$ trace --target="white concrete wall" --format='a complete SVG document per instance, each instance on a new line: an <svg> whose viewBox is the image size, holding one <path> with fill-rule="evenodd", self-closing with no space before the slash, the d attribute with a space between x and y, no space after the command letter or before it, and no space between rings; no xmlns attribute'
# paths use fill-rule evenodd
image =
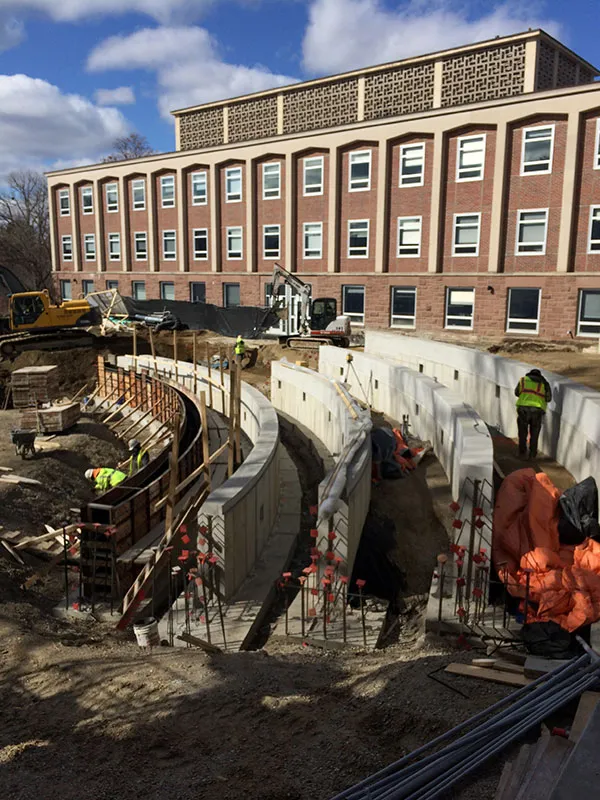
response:
<svg viewBox="0 0 600 800"><path fill-rule="evenodd" d="M396 334L366 331L365 353L393 359L426 375L435 377L468 401L488 424L498 428L507 437L517 437L517 432L514 390L519 379L534 366L470 348ZM540 441L540 449L565 466L579 482L591 474L600 481L600 394L563 376L542 370L552 387L553 401L548 407Z"/></svg>
<svg viewBox="0 0 600 800"><path fill-rule="evenodd" d="M420 439L429 440L452 486L453 497L457 500L466 479L486 481L492 486L493 470L493 450L492 441L485 424L471 406L464 402L458 394L432 379L392 361L369 354L332 347L321 347L319 355L319 372L329 377L345 381L351 393L358 399L399 422L406 413L409 417L411 429ZM353 360L349 366L346 359L350 352Z"/></svg>
<svg viewBox="0 0 600 800"><path fill-rule="evenodd" d="M333 526L337 536L334 547L330 548L327 538L330 523L326 520L319 527L318 547L321 551L332 549L346 561L348 572L351 571L370 502L371 472L370 415L354 402L346 390L334 381L311 370L280 360L271 364L271 400L275 408L291 417L313 433L333 456L335 463L333 470L326 475L319 488L319 518L325 505L322 501L327 495L331 486L335 484L341 487L342 502L333 517Z"/></svg>

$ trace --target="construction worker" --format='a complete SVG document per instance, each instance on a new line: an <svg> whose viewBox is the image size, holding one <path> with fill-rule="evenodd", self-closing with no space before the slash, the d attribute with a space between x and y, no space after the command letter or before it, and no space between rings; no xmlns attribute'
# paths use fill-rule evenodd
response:
<svg viewBox="0 0 600 800"><path fill-rule="evenodd" d="M85 474L86 479L94 481L96 491L100 492L104 492L118 485L128 477L122 472L118 470L109 468L88 469Z"/></svg>
<svg viewBox="0 0 600 800"><path fill-rule="evenodd" d="M141 449L141 444L137 439L133 439L128 442L128 449L130 454L129 465L129 477L147 466L150 460L147 451Z"/></svg>
<svg viewBox="0 0 600 800"><path fill-rule="evenodd" d="M515 389L515 394L517 398L517 418L519 441L519 454L524 458L527 454L527 441L529 435L529 458L535 458L537 454L538 441L544 416L546 411L547 405L552 399L552 393L550 385L543 376L539 369L535 368L521 378Z"/></svg>
<svg viewBox="0 0 600 800"><path fill-rule="evenodd" d="M235 351L235 355L236 363L241 365L245 352L245 343L241 335L238 335L236 340Z"/></svg>

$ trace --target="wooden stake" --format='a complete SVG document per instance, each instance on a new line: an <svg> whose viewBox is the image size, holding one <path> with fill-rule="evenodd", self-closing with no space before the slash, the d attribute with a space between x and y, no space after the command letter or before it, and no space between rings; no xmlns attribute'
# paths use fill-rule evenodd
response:
<svg viewBox="0 0 600 800"><path fill-rule="evenodd" d="M219 345L219 364L220 380L222 400L222 414L226 415L225 391L224 382L224 371L223 362L224 358L223 353L223 349L221 345Z"/></svg>
<svg viewBox="0 0 600 800"><path fill-rule="evenodd" d="M158 372L156 353L154 340L152 328L150 326L149 331L149 337L151 349L151 352L154 364L154 370L156 374Z"/></svg>
<svg viewBox="0 0 600 800"><path fill-rule="evenodd" d="M197 394L197 331L193 331L193 353L194 375L194 394Z"/></svg>
<svg viewBox="0 0 600 800"><path fill-rule="evenodd" d="M210 345L208 341L206 343L206 356L208 375L209 404L210 407L213 408L213 396L211 370L211 357L212 357Z"/></svg>
<svg viewBox="0 0 600 800"><path fill-rule="evenodd" d="M235 373L236 379L236 409L235 432L235 452L236 462L238 466L242 463L241 450L241 386L242 382L241 373L242 371L241 364L238 365L236 365Z"/></svg>
<svg viewBox="0 0 600 800"><path fill-rule="evenodd" d="M235 463L235 439L234 435L235 415L235 390L236 386L235 375L235 369L230 359L229 361L229 419L228 442L229 446L228 463L228 478L233 475Z"/></svg>
<svg viewBox="0 0 600 800"><path fill-rule="evenodd" d="M173 357L175 364L175 379L178 383L178 345L177 332L175 329L173 332Z"/></svg>
<svg viewBox="0 0 600 800"><path fill-rule="evenodd" d="M176 499L176 492L178 481L179 432L180 415L178 411L175 415L174 432L170 463L170 475L169 492L166 506L165 527L165 535L170 538L172 533L174 510Z"/></svg>
<svg viewBox="0 0 600 800"><path fill-rule="evenodd" d="M135 325L133 327L133 354L134 364L137 369L137 360L138 356L137 345L137 329Z"/></svg>
<svg viewBox="0 0 600 800"><path fill-rule="evenodd" d="M206 468L206 479L209 491L211 491L211 478L210 455L210 450L208 430L208 422L206 402L206 394L203 390L200 395L200 406L202 430L203 461Z"/></svg>

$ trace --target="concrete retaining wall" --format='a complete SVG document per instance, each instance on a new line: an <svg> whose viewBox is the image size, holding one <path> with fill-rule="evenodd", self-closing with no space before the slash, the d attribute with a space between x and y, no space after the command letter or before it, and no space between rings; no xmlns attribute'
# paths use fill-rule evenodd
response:
<svg viewBox="0 0 600 800"><path fill-rule="evenodd" d="M496 427L507 437L517 437L517 432L514 389L522 375L531 369L532 365L507 359L474 349L401 335L367 330L365 345L366 353L396 360L445 384L470 403L488 424ZM600 393L557 374L543 371L553 389L553 400L548 408L540 442L540 449L566 467L579 481L591 474L600 481Z"/></svg>
<svg viewBox="0 0 600 800"><path fill-rule="evenodd" d="M336 382L311 370L283 361L271 363L271 400L275 408L296 420L322 442L333 457L335 465L319 486L319 534L318 547L322 552L334 550L347 564L347 570L351 571L370 503L371 475L370 414L362 410L352 399L348 392ZM333 523L323 517L326 497L339 486L341 499L333 518ZM333 545L328 543L328 534L331 528L336 535Z"/></svg>
<svg viewBox="0 0 600 800"><path fill-rule="evenodd" d="M406 413L409 417L411 429L420 439L431 441L435 453L451 483L453 498L458 498L466 479L493 482L493 446L487 427L471 406L462 401L458 394L435 380L387 359L352 350L352 364L348 366L346 358L350 351L334 347L321 347L319 357L319 372L329 377L344 381L355 397L399 422Z"/></svg>

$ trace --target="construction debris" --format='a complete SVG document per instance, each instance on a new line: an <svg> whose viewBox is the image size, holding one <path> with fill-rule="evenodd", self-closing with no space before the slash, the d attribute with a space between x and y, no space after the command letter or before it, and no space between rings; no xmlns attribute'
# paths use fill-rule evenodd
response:
<svg viewBox="0 0 600 800"><path fill-rule="evenodd" d="M19 369L12 373L12 390L13 404L15 408L25 408L51 402L59 395L59 375L57 366L33 366Z"/></svg>
<svg viewBox="0 0 600 800"><path fill-rule="evenodd" d="M54 404L47 408L33 408L23 409L21 413L21 428L36 430L46 433L60 433L69 429L75 425L81 416L80 404L77 402L67 405L62 405Z"/></svg>

